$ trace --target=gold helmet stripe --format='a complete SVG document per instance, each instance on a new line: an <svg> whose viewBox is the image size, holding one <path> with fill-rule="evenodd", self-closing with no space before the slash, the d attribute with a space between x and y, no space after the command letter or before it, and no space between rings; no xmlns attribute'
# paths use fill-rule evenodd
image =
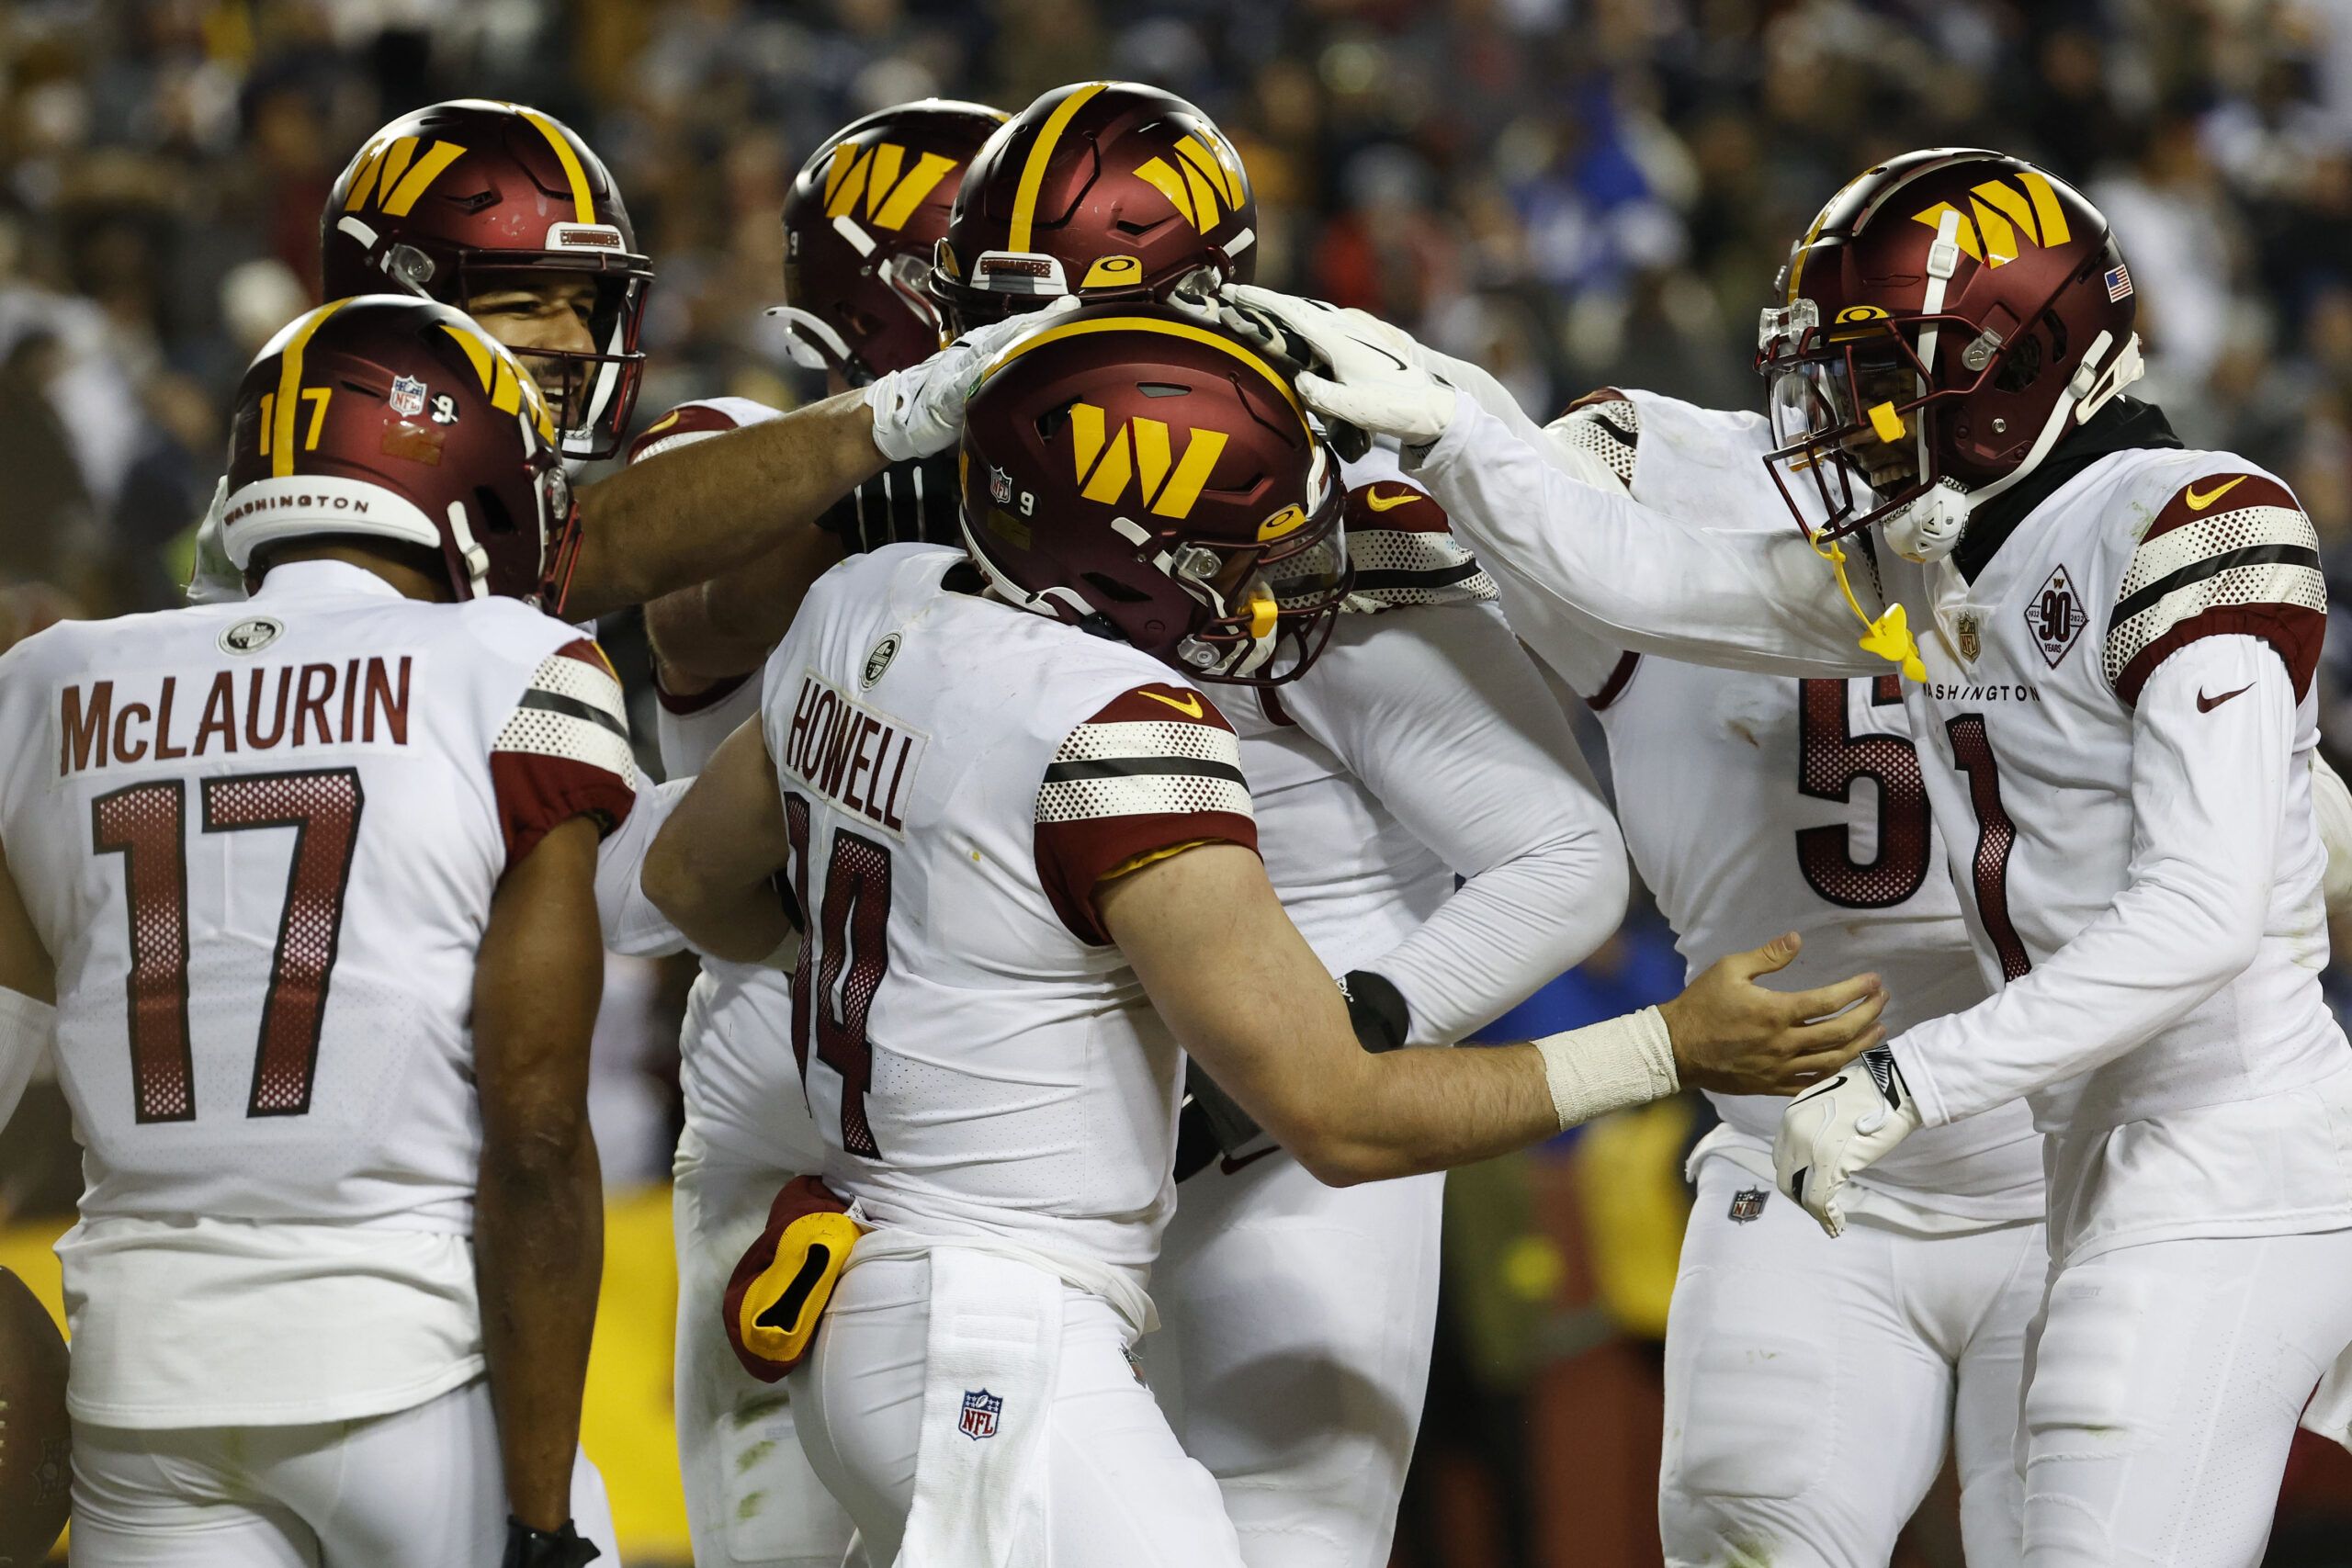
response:
<svg viewBox="0 0 2352 1568"><path fill-rule="evenodd" d="M1137 317L1107 316L1067 321L1017 341L987 368L989 376L1020 356L1047 344L1105 332L1144 332L1182 338L1209 345L1248 365L1272 385L1306 424L1306 414L1290 383L1255 353L1237 341L1187 322Z"/></svg>
<svg viewBox="0 0 2352 1568"><path fill-rule="evenodd" d="M1081 107L1109 85L1105 82L1089 83L1069 94L1048 117L1029 151L1016 191L1007 249L1018 253L1031 250L1035 205L1052 153L1068 125Z"/></svg>
<svg viewBox="0 0 2352 1568"><path fill-rule="evenodd" d="M272 477L288 477L293 474L297 450L295 429L297 411L300 404L305 344L320 326L349 301L336 300L318 309L296 326L280 353L279 378L272 411Z"/></svg>
<svg viewBox="0 0 2352 1568"><path fill-rule="evenodd" d="M453 143L436 141L426 153L416 161L395 188L391 186L390 175L384 176L383 213L391 217L406 216L417 201L449 164L464 154L467 149Z"/></svg>
<svg viewBox="0 0 2352 1568"><path fill-rule="evenodd" d="M525 106L514 105L514 109L540 131L553 149L569 184L571 197L576 209L576 221L583 225L596 224L597 220L585 171L568 136L553 120L541 112Z"/></svg>

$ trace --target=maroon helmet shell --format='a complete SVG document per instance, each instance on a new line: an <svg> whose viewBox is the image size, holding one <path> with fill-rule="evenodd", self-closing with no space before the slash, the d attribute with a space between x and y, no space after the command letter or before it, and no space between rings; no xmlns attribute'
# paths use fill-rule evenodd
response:
<svg viewBox="0 0 2352 1568"><path fill-rule="evenodd" d="M931 279L956 332L1075 292L1089 302L1164 300L1185 280L1205 270L1217 281L1250 282L1255 272L1257 212L1248 177L1231 143L1202 111L1180 97L1137 83L1089 82L1051 90L999 130L972 160Z"/></svg>
<svg viewBox="0 0 2352 1568"><path fill-rule="evenodd" d="M582 139L560 121L526 106L461 98L429 106L393 119L372 136L336 181L321 218L321 279L327 299L402 290L461 308L485 287L482 275L554 271L587 275L597 286L590 329L595 351L518 350L529 360L551 360L562 378L557 416L568 456L604 458L617 451L637 396L643 357L637 342L652 274L609 170Z"/></svg>
<svg viewBox="0 0 2352 1568"><path fill-rule="evenodd" d="M556 614L576 531L576 513L550 414L528 372L471 319L447 306L405 296L374 295L332 302L291 322L257 355L239 386L232 417L222 542L234 566L249 570L256 552L279 540L362 535L437 552L458 599L496 595L533 600Z"/></svg>
<svg viewBox="0 0 2352 1568"><path fill-rule="evenodd" d="M1247 346L1169 308L1108 306L1074 312L1010 349L991 366L967 401L961 459L965 541L995 588L1013 603L1073 624L1094 623L1198 680L1269 683L1295 677L1319 650L1349 588L1337 462L1311 425L1288 379ZM1267 672L1283 643L1283 668Z"/></svg>
<svg viewBox="0 0 2352 1568"><path fill-rule="evenodd" d="M1903 510L1940 484L1965 496L2023 476L2083 417L2138 372L2132 285L2103 214L2071 186L2023 160L1984 150L1940 149L1911 152L1866 171L1836 194L1794 247L1759 331L1758 369L1768 379L1777 449L1767 461L1799 519L1823 538L1853 532ZM1883 468L1875 494L1864 488L1872 465Z"/></svg>
<svg viewBox="0 0 2352 1568"><path fill-rule="evenodd" d="M921 361L940 346L942 321L928 288L928 276L967 167L980 146L1008 117L987 106L933 97L883 110L852 123L817 151L799 170L783 208L785 304L777 310L822 363L855 385Z"/></svg>

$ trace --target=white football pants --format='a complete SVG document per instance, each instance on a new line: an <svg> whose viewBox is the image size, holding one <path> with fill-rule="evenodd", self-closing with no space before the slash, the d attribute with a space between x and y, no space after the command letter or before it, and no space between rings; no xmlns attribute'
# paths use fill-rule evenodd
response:
<svg viewBox="0 0 2352 1568"><path fill-rule="evenodd" d="M1250 1568L1384 1568L1426 1393L1438 1296L1444 1178L1440 1174L1333 1189L1278 1149L1231 1169L1215 1163L1183 1182L1150 1284L1164 1326L1143 1341L1144 1367L1183 1449L1216 1475Z"/></svg>
<svg viewBox="0 0 2352 1568"><path fill-rule="evenodd" d="M1241 1559L1212 1477L1183 1452L1129 1359L1130 1330L1108 1303L1087 1292L1065 1288L1062 1339L1042 1453L1051 1535L1049 1562L1035 1568L1241 1568ZM791 1375L801 1439L817 1475L849 1509L870 1562L881 1568L895 1562L913 1499L928 1354L930 1263L919 1258L881 1260L852 1269L838 1285L809 1357Z"/></svg>
<svg viewBox="0 0 2352 1568"><path fill-rule="evenodd" d="M732 1159L724 1151L706 1147L690 1126L681 1141L674 1169L673 1231L679 1277L675 1357L675 1404L681 1468L695 1562L704 1568L839 1568L854 1530L847 1515L811 1472L795 1431L788 1382L765 1385L743 1372L727 1340L722 1319L724 1292L735 1264L761 1231L775 1192L796 1174Z"/></svg>
<svg viewBox="0 0 2352 1568"><path fill-rule="evenodd" d="M496 1564L503 1552L508 1508L488 1382L479 1379L411 1409L380 1416L311 1425L158 1429L111 1428L75 1422L71 1562L88 1568L444 1568ZM583 1454L574 1463L571 1506L576 1529L601 1550L600 1568L620 1560L602 1478Z"/></svg>
<svg viewBox="0 0 2352 1568"><path fill-rule="evenodd" d="M2019 1454L2024 1470L2026 1563L2032 1568L2251 1568L2262 1559L2297 1418L2324 1371L2352 1339L2352 1230L2278 1236L2156 1241L2117 1250L2056 1271L2032 1339Z"/></svg>
<svg viewBox="0 0 2352 1568"><path fill-rule="evenodd" d="M1834 1241L1799 1207L1727 1158L1703 1161L1669 1314L1666 1351L1666 1407L1659 1504L1665 1558L1670 1568L1884 1568L1899 1533L1936 1478L1949 1442L1961 1477L1963 1545L1970 1568L2015 1568L2020 1560L2022 1503L2014 1450L2027 1335L2048 1270L2042 1226L2035 1223L1929 1238L1858 1223ZM1762 1206L1745 1223L1732 1217L1736 1194Z"/></svg>

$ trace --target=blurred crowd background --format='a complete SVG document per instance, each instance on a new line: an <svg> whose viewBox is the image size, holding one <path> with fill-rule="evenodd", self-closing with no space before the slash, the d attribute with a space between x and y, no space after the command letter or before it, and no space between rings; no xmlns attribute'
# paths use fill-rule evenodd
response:
<svg viewBox="0 0 2352 1568"><path fill-rule="evenodd" d="M787 404L801 393L761 311L780 297L779 207L792 171L833 129L865 111L936 93L1019 108L1044 88L1095 75L1143 78L1194 99L1230 133L1252 175L1263 223L1259 281L1371 309L1493 368L1539 413L1600 384L1636 384L1720 405L1754 405L1754 316L1790 240L1844 178L1880 156L1921 144L1984 144L2037 159L2082 186L2114 220L2137 283L2154 398L2191 445L2229 446L2288 477L2317 523L2333 576L2352 563L2352 0L14 0L0 8L0 646L50 620L169 605L220 464L230 391L252 352L313 299L318 211L340 166L383 118L435 98L472 94L527 101L572 123L611 164L656 267L641 420L684 398L729 391ZM1397 1560L1416 1566L1654 1562L1657 1338L1686 1201L1675 1171L1695 1112L1674 1104L1454 1181L1444 1341ZM666 1370L666 1168L680 967L615 964L600 1044L599 1129L615 1190L618 1263L598 1348L603 1430L636 1562L678 1550L674 1483L662 1476ZM75 1193L67 1128L56 1098L28 1101L0 1153L0 1220L44 1247ZM1653 919L1637 915L1619 940L1546 998L1554 1016L1617 1011L1674 988L1679 968ZM2352 1562L2352 1492L2337 1454L2298 1455L2274 1562ZM1956 1563L1946 1499L1931 1500L1905 1551L1911 1564ZM2352 736L2340 668L2327 689L2333 733Z"/></svg>

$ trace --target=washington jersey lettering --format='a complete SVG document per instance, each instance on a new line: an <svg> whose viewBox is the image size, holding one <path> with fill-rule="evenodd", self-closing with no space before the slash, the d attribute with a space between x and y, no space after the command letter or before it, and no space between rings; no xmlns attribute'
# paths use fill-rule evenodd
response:
<svg viewBox="0 0 2352 1568"><path fill-rule="evenodd" d="M1169 1210L1181 1055L1102 928L1093 897L1099 882L1191 845L1219 840L1256 849L1256 829L1231 728L1208 699L1136 650L958 589L958 550L897 545L842 562L817 583L763 674L763 731L780 789L792 848L785 879L807 925L790 990L791 1043L824 1150L824 1179L877 1224L929 1234L992 1234L1134 1271L1140 1281Z"/></svg>

